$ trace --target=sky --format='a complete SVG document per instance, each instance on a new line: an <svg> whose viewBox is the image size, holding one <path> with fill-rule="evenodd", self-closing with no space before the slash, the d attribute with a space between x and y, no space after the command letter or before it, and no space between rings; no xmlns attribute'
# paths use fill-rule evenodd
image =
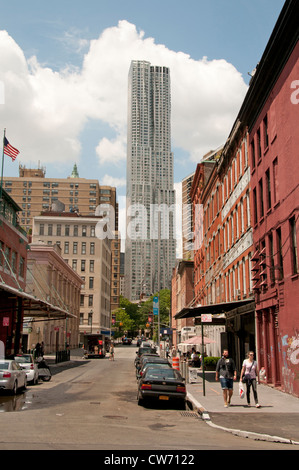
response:
<svg viewBox="0 0 299 470"><path fill-rule="evenodd" d="M251 73L260 60L285 0L153 0L149 1L141 0L54 0L50 2L43 0L0 0L0 133L5 127L7 140L21 152L14 162L5 156L3 171L4 176L18 176L19 163L29 168L45 167L48 179L69 177L76 162L80 177L98 179L100 184L116 186L120 208L124 207L126 188L126 144L128 72L131 60L148 60L153 64L170 67L172 111L172 150L174 154L174 183L179 188L182 179L195 171L196 165L208 151L216 149L226 141L247 91Z"/></svg>

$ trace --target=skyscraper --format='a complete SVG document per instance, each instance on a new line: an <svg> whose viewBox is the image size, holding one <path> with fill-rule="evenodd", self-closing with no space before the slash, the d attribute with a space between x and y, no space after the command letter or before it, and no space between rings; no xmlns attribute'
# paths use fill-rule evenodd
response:
<svg viewBox="0 0 299 470"><path fill-rule="evenodd" d="M175 264L175 244L174 229L175 197L173 182L173 154L171 150L171 108L170 73L168 67L152 66L148 61L132 61L129 73L128 98L128 129L127 152L127 224L125 270L125 296L132 300L138 300L142 294L150 295L160 290L171 286L171 275L172 269Z"/></svg>

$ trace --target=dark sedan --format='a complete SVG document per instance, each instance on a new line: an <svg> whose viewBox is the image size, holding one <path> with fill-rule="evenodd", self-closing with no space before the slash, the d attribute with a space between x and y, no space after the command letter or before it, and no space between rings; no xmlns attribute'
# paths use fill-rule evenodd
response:
<svg viewBox="0 0 299 470"><path fill-rule="evenodd" d="M186 389L183 377L181 375L177 370L171 368L167 369L161 368L157 369L149 368L141 378L138 385L138 393L137 397L139 405L148 400L153 400L167 401L174 400L180 402L185 406L186 393Z"/></svg>
<svg viewBox="0 0 299 470"><path fill-rule="evenodd" d="M160 357L158 356L150 356L144 355L146 356L142 356L140 361L138 365L137 363L136 370L136 376L137 380L141 376L140 372L144 367L145 365L150 363L152 364L156 363L165 364L169 364L168 360Z"/></svg>
<svg viewBox="0 0 299 470"><path fill-rule="evenodd" d="M137 373L145 363L146 362L150 360L155 361L165 361L165 359L164 359L157 354L155 353L149 354L151 353L145 353L147 354L142 354L139 359L135 364L136 370L136 375Z"/></svg>
<svg viewBox="0 0 299 470"><path fill-rule="evenodd" d="M172 368L171 364L168 362L154 362L148 361L150 362L146 362L140 370L138 375L137 378L138 379L144 375L146 371L150 368L154 369L156 368L160 369L161 368L167 369Z"/></svg>
<svg viewBox="0 0 299 470"><path fill-rule="evenodd" d="M140 347L136 352L135 364L135 368L139 362L142 355L146 354L157 355L156 351L152 348L144 348Z"/></svg>

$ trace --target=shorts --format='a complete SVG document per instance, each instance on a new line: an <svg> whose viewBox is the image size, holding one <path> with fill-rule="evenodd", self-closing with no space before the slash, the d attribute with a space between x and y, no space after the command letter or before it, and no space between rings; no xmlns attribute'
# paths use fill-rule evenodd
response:
<svg viewBox="0 0 299 470"><path fill-rule="evenodd" d="M233 379L225 378L220 378L220 381L222 390L226 389L231 390L233 389Z"/></svg>

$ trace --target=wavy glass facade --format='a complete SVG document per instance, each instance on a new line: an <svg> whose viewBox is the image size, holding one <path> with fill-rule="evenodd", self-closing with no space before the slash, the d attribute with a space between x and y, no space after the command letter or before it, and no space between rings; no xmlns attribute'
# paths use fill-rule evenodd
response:
<svg viewBox="0 0 299 470"><path fill-rule="evenodd" d="M160 290L171 286L171 271L175 264L175 242L174 231L175 195L173 183L173 154L171 150L171 108L170 73L168 67L152 66L148 61L132 61L129 73L128 96L128 129L127 152L127 226L125 276L125 296L132 300L138 300L142 294L150 295Z"/></svg>

